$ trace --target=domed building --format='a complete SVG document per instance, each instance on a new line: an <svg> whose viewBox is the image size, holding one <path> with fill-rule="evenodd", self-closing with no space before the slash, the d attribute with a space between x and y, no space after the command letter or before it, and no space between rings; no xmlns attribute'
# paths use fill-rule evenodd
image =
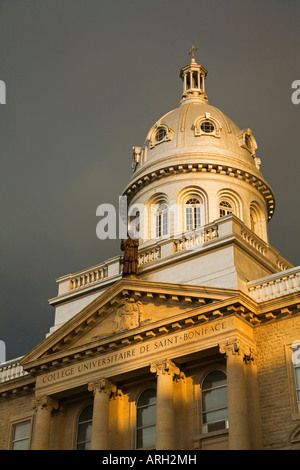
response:
<svg viewBox="0 0 300 470"><path fill-rule="evenodd" d="M110 450L110 459L114 458L113 451L121 450L140 451L163 451L184 450L185 463L195 463L203 450L300 449L300 300L299 267L295 267L268 243L268 222L274 214L275 202L272 190L261 174L256 141L251 129L241 129L209 101L205 91L206 69L196 62L192 47L190 63L180 70L183 90L179 106L158 119L149 131L143 145L133 147L132 176L121 198L120 216L125 222L129 237L120 244L124 253L82 271L59 277L57 296L49 301L55 310L55 322L43 341L25 356L0 365L0 449Z"/></svg>

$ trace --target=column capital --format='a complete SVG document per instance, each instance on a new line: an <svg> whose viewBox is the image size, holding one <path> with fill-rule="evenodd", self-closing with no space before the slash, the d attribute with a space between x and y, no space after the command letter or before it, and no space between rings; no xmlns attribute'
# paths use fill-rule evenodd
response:
<svg viewBox="0 0 300 470"><path fill-rule="evenodd" d="M253 357L254 349L253 347L252 347L247 343L239 338L235 338L219 343L219 349L220 353L225 354L228 358L228 356L237 355L242 357L244 362L247 364L251 361L254 361L254 355Z"/></svg>
<svg viewBox="0 0 300 470"><path fill-rule="evenodd" d="M88 383L88 390L93 392L94 394L97 392L112 394L115 394L117 391L117 387L109 380L105 378L101 378L101 379Z"/></svg>
<svg viewBox="0 0 300 470"><path fill-rule="evenodd" d="M60 405L59 401L47 395L43 395L45 396L36 397L36 398L32 400L32 408L33 408L37 411L43 409L47 410L51 412L54 410L58 410Z"/></svg>
<svg viewBox="0 0 300 470"><path fill-rule="evenodd" d="M150 367L150 371L158 376L163 375L181 376L180 375L181 373L179 367L176 366L172 361L168 359L165 359L155 363L151 363Z"/></svg>

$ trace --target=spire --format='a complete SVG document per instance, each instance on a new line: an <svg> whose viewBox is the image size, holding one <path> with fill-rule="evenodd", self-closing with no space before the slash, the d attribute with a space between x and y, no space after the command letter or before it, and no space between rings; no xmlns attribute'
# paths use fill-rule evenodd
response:
<svg viewBox="0 0 300 470"><path fill-rule="evenodd" d="M191 56L191 60L190 64L182 68L180 72L180 77L183 82L183 91L181 103L182 104L188 101L189 102L193 101L198 102L208 102L206 93L205 92L205 79L207 74L207 70L202 66L198 64L195 59L195 52L199 49L193 45L189 52Z"/></svg>

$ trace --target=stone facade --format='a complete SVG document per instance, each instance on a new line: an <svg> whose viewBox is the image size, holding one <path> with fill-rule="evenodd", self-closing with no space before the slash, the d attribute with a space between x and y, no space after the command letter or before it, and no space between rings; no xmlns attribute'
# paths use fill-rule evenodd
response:
<svg viewBox="0 0 300 470"><path fill-rule="evenodd" d="M256 156L257 144L250 128L241 130L216 108L209 105L204 86L207 71L192 57L191 64L182 69L183 93L179 108L165 115L151 127L143 147L135 147L132 164L133 176L124 191L131 208L138 203L145 208L141 222L143 228L138 256L138 275L123 277L121 255L90 268L58 279L58 295L49 302L55 309L55 322L43 341L23 357L0 365L0 449L67 450L83 449L114 450L154 449L158 450L211 450L300 449L300 305L300 268L295 267L268 244L267 222L273 215L275 202L272 191L260 173L260 159ZM164 215L156 209L162 204L166 207L176 206L177 212ZM129 228L134 221L129 217Z"/></svg>
<svg viewBox="0 0 300 470"><path fill-rule="evenodd" d="M259 304L240 292L232 290L224 290L175 285L158 285L138 280L120 280L102 296L47 338L20 361L29 374L1 382L1 449L11 448L13 426L20 421L31 420L30 448L35 449L76 449L78 418L81 411L87 404L93 404L94 410L93 420L92 449L135 449L137 401L142 391L150 387L157 388L156 449L291 449L300 447L297 436L300 423L291 348L300 336L299 293L277 298L271 312L265 304ZM227 375L228 423L224 429L208 432L203 428L202 415L201 385L205 376L211 370L223 370ZM126 298L133 306L137 301L147 320L140 319L137 326L116 332L114 320L119 314Z"/></svg>

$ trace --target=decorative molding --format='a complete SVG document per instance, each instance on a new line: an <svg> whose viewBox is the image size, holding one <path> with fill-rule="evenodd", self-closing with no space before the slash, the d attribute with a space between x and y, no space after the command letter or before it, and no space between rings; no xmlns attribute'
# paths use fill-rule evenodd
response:
<svg viewBox="0 0 300 470"><path fill-rule="evenodd" d="M236 355L243 356L243 360L247 365L250 361L254 361L253 352L250 346L245 342L240 339L241 338L236 337L219 344L219 350L221 354L225 354L228 358L229 355Z"/></svg>
<svg viewBox="0 0 300 470"><path fill-rule="evenodd" d="M54 410L58 410L60 405L59 401L49 396L45 395L43 396L37 397L33 400L32 401L32 406L36 411L44 409L49 411L51 412Z"/></svg>
<svg viewBox="0 0 300 470"><path fill-rule="evenodd" d="M168 141L172 140L174 134L174 130L166 125L166 124L159 122L158 121L151 129L147 137L150 143L150 149L156 147L156 146ZM160 140L156 140L156 135L159 129L163 129L165 132L165 136Z"/></svg>
<svg viewBox="0 0 300 470"><path fill-rule="evenodd" d="M187 164L174 165L157 170L140 177L134 181L125 189L124 194L128 197L129 201L141 189L145 186L156 180L176 174L194 172L199 172L203 173L208 172L217 173L221 173L228 176L242 180L252 186L261 194L265 201L267 207L268 217L268 221L272 218L275 206L275 199L272 190L264 180L244 170L242 170L236 167L230 167L225 165L221 165L208 163L185 163Z"/></svg>
<svg viewBox="0 0 300 470"><path fill-rule="evenodd" d="M138 301L131 297L126 297L120 301L119 305L116 310L113 326L113 333L119 333L123 331L127 331L138 327L142 324L151 320L149 319L144 319L144 311L142 303Z"/></svg>
<svg viewBox="0 0 300 470"><path fill-rule="evenodd" d="M203 135L206 136L210 136L218 138L220 138L222 127L222 126L218 120L209 113L208 112L203 115L196 118L193 124L194 133L195 137L198 137ZM211 122L214 126L214 130L211 132L204 132L201 128L201 124L206 121Z"/></svg>
<svg viewBox="0 0 300 470"><path fill-rule="evenodd" d="M88 383L88 390L94 393L108 393L111 397L111 395L116 393L117 392L117 388L115 384L114 384L109 380L105 378L102 378L98 380L93 382Z"/></svg>
<svg viewBox="0 0 300 470"><path fill-rule="evenodd" d="M181 373L179 367L175 365L172 361L168 359L165 359L158 362L150 364L150 370L151 372L156 374L156 376L163 375L165 375L180 376Z"/></svg>

